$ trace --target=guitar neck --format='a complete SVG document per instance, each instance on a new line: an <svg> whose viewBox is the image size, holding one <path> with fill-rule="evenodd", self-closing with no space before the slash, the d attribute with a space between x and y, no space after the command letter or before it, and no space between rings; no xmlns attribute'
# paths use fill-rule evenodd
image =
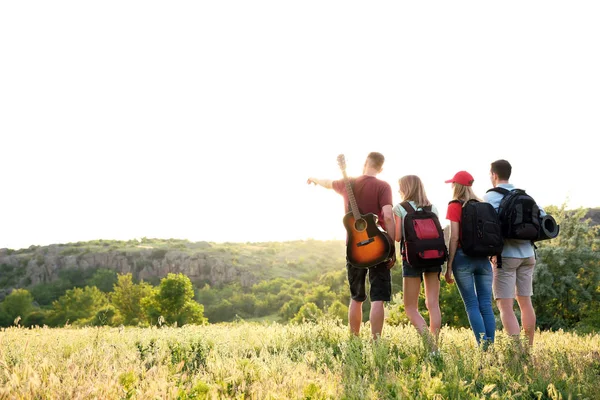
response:
<svg viewBox="0 0 600 400"><path fill-rule="evenodd" d="M346 190L350 204L351 211L353 214L355 220L357 220L361 218L353 191L352 186L349 179L346 173L343 169L343 173Z"/></svg>

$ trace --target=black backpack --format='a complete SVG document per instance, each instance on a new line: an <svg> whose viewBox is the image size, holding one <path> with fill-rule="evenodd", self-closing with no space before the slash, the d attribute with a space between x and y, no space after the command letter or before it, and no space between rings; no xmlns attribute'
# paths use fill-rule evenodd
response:
<svg viewBox="0 0 600 400"><path fill-rule="evenodd" d="M501 232L501 226L499 220L498 214L495 209L491 204L472 199L464 203L458 200L453 200L449 204L456 202L462 205L461 229L460 240L462 250L466 255L474 257L501 255L504 241Z"/></svg>
<svg viewBox="0 0 600 400"><path fill-rule="evenodd" d="M540 237L540 210L534 199L523 190L519 189L508 190L508 189L497 187L487 191L489 192L493 191L504 195L501 201L498 209L498 213L503 237L509 239L515 239L535 241Z"/></svg>
<svg viewBox="0 0 600 400"><path fill-rule="evenodd" d="M407 214L404 218L403 222L404 228L404 234L402 240L402 254L406 261L414 268L420 268L438 266L443 265L447 258L447 250L442 229L437 216L432 210L432 206L427 206L417 211L407 202L399 204L406 210Z"/></svg>

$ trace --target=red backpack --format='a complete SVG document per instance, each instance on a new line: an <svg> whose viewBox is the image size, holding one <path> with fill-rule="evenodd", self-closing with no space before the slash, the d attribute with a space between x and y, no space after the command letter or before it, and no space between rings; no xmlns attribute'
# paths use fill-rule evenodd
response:
<svg viewBox="0 0 600 400"><path fill-rule="evenodd" d="M437 216L432 210L432 206L426 206L416 211L407 201L400 204L406 211L407 213L403 220L404 232L401 245L403 258L414 268L420 268L436 266L441 266L446 261L448 253L444 238L443 230Z"/></svg>

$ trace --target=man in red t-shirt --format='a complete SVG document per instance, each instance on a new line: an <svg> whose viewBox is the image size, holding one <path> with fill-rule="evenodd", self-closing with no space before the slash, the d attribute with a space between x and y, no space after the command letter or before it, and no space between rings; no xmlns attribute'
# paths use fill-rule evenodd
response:
<svg viewBox="0 0 600 400"><path fill-rule="evenodd" d="M358 268L346 263L347 273L351 294L351 301L349 307L349 322L351 331L358 336L362 320L362 304L366 299L366 276L368 271L370 286L370 297L371 303L370 318L372 335L375 339L381 335L384 321L384 301L391 301L391 274L390 269L394 266L396 259L394 250L394 256L390 261L368 268ZM373 213L378 216L378 221L382 228L391 227L387 232L391 239L391 243L395 243L394 232L395 225L392 208L393 204L391 187L388 183L377 178L377 176L381 171L385 159L381 153L371 152L367 157L363 169L363 175L357 178L351 179L353 192L361 214ZM319 179L310 177L306 182L334 190L343 196L346 212L348 212L348 199L344 180L335 180Z"/></svg>

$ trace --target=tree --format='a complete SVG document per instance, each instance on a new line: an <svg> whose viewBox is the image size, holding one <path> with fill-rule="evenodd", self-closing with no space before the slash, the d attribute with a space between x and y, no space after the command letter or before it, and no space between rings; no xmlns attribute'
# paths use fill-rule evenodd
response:
<svg viewBox="0 0 600 400"><path fill-rule="evenodd" d="M254 294L244 293L237 293L231 298L231 302L238 315L244 318L252 317L255 316L256 306L256 298Z"/></svg>
<svg viewBox="0 0 600 400"><path fill-rule="evenodd" d="M348 306L344 305L340 300L335 300L327 309L326 314L332 318L341 319L343 324L348 324Z"/></svg>
<svg viewBox="0 0 600 400"><path fill-rule="evenodd" d="M69 288L76 287L83 287L87 285L87 281L91 278L94 273L94 269L85 269L77 267L78 268L68 268L59 270L59 278L63 279L69 283Z"/></svg>
<svg viewBox="0 0 600 400"><path fill-rule="evenodd" d="M207 314L208 321L215 323L218 322L231 321L235 316L235 311L232 304L228 300L223 299L218 304L207 307L206 316Z"/></svg>
<svg viewBox="0 0 600 400"><path fill-rule="evenodd" d="M111 295L111 302L118 311L122 319L123 325L136 325L147 319L142 304L142 299L150 296L154 293L152 286L142 281L138 284L134 284L132 278L132 274L129 273L124 275L120 274L117 277L117 282L114 286L114 291Z"/></svg>
<svg viewBox="0 0 600 400"><path fill-rule="evenodd" d="M44 326L45 322L46 322L47 312L42 310L35 310L31 312L24 318L22 325L26 327L41 326L39 327Z"/></svg>
<svg viewBox="0 0 600 400"><path fill-rule="evenodd" d="M87 282L89 286L95 286L103 292L107 293L112 291L114 286L117 282L117 273L113 270L101 268L96 271L93 275Z"/></svg>
<svg viewBox="0 0 600 400"><path fill-rule="evenodd" d="M330 287L322 285L319 285L312 289L306 298L306 301L314 303L319 309L324 309L328 305L333 303L337 298L336 294L330 291Z"/></svg>
<svg viewBox="0 0 600 400"><path fill-rule="evenodd" d="M298 312L291 321L292 323L315 322L323 315L322 311L318 308L316 304L310 302L305 304L300 308Z"/></svg>
<svg viewBox="0 0 600 400"><path fill-rule="evenodd" d="M41 306L49 306L56 300L65 293L69 289L74 287L70 282L66 280L61 278L52 282L46 283L41 283L31 287L31 292L36 302Z"/></svg>
<svg viewBox="0 0 600 400"><path fill-rule="evenodd" d="M346 271L333 271L326 273L319 278L320 285L324 285L329 288L329 290L335 293L340 292L348 288L347 278L345 272Z"/></svg>
<svg viewBox="0 0 600 400"><path fill-rule="evenodd" d="M279 312L279 315L283 321L288 321L292 319L298 312L304 303L305 303L303 299L297 297L285 303L281 308Z"/></svg>
<svg viewBox="0 0 600 400"><path fill-rule="evenodd" d="M181 325L186 324L195 324L200 325L205 324L209 321L204 316L204 306L192 300L185 304L178 322L181 321Z"/></svg>
<svg viewBox="0 0 600 400"><path fill-rule="evenodd" d="M117 313L116 308L112 305L107 305L96 312L96 313L91 322L92 325L97 326L111 325L115 325L115 320Z"/></svg>
<svg viewBox="0 0 600 400"><path fill-rule="evenodd" d="M258 294L264 294L268 293L276 295L281 291L282 287L287 283L286 279L282 278L276 278L266 281L262 281L254 285L253 285L252 289L253 293Z"/></svg>
<svg viewBox="0 0 600 400"><path fill-rule="evenodd" d="M153 294L142 301L142 304L147 313L148 317L152 319L153 324L155 319L158 319L157 314L163 317L167 324L171 324L176 323L180 326L190 323L197 324L202 324L207 322L203 315L204 307L193 300L194 295L193 286L189 278L183 274L175 274L171 273L162 279L160 284Z"/></svg>
<svg viewBox="0 0 600 400"><path fill-rule="evenodd" d="M69 290L57 300L53 302L51 311L48 317L48 321L49 325L56 326L62 325L68 322L73 323L78 321L78 325L84 325L91 322L94 317L99 310L108 304L108 302L105 294L101 292L98 288L86 286L85 288L76 288Z"/></svg>
<svg viewBox="0 0 600 400"><path fill-rule="evenodd" d="M0 309L11 322L15 320L18 316L23 320L34 309L33 302L33 297L30 292L24 289L14 289L4 300L0 305Z"/></svg>
<svg viewBox="0 0 600 400"><path fill-rule="evenodd" d="M13 324L13 320L11 320L9 316L5 312L0 309L0 327L7 327L12 325Z"/></svg>
<svg viewBox="0 0 600 400"><path fill-rule="evenodd" d="M600 330L598 316L600 312L600 244L597 227L591 227L588 220L583 220L586 210L566 211L564 204L561 208L549 207L545 210L555 218L560 227L559 237L551 240L538 242L537 260L534 276L534 295L532 299L536 312L538 324L542 329L570 329L576 327L585 331Z"/></svg>
<svg viewBox="0 0 600 400"><path fill-rule="evenodd" d="M217 294L216 290L212 289L209 284L205 284L202 289L198 289L196 292L196 299L198 303L202 304L206 307L217 303Z"/></svg>

